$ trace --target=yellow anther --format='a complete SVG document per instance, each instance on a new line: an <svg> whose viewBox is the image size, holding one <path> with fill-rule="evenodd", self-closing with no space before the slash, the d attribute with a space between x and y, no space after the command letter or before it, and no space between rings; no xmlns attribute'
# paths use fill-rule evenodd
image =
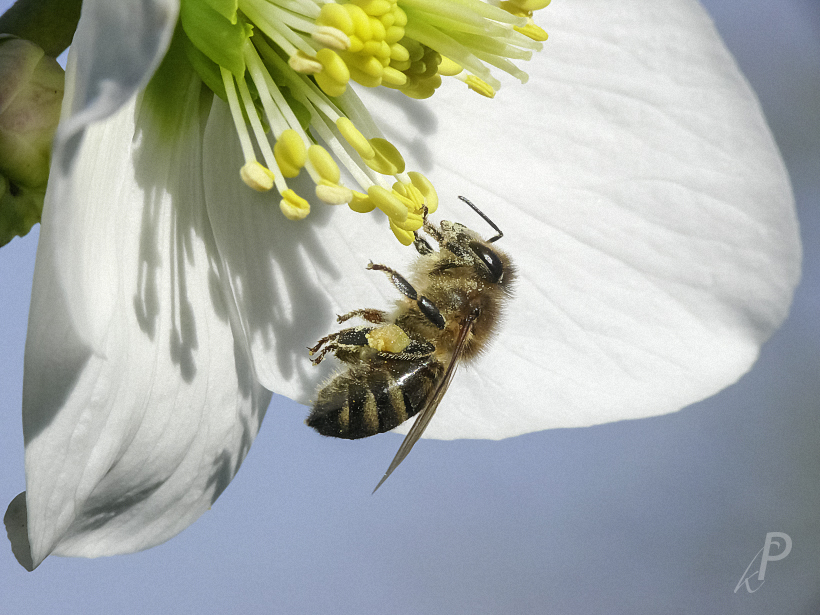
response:
<svg viewBox="0 0 820 615"><path fill-rule="evenodd" d="M470 89L487 98L494 98L495 94L495 90L487 83L481 79L473 75L469 75L465 80L465 82Z"/></svg>
<svg viewBox="0 0 820 615"><path fill-rule="evenodd" d="M363 48L364 44L360 38L354 35L349 36L350 44L347 50L351 53L356 53L360 52Z"/></svg>
<svg viewBox="0 0 820 615"><path fill-rule="evenodd" d="M297 194L291 189L287 189L281 194L282 198L280 202L280 209L285 217L291 220L300 220L305 218L310 212L310 206L308 202Z"/></svg>
<svg viewBox="0 0 820 615"><path fill-rule="evenodd" d="M371 30L371 40L378 41L383 41L385 38L386 31L385 27L380 20L373 17L369 18Z"/></svg>
<svg viewBox="0 0 820 615"><path fill-rule="evenodd" d="M311 37L319 43L333 49L342 50L348 49L350 45L350 40L347 34L341 30L334 27L326 26L321 26L312 32Z"/></svg>
<svg viewBox="0 0 820 615"><path fill-rule="evenodd" d="M420 229L423 225L423 217L419 214L409 213L405 221L399 222L394 219L391 220L394 226L403 230L412 232Z"/></svg>
<svg viewBox="0 0 820 615"><path fill-rule="evenodd" d="M405 34L405 30L403 26L398 26L394 24L386 28L385 36L384 41L390 45L397 43L403 39Z"/></svg>
<svg viewBox="0 0 820 615"><path fill-rule="evenodd" d="M375 151L375 157L365 161L370 168L380 173L387 175L393 175L404 172L405 168L405 162L397 149L387 140L380 138L371 138L370 143Z"/></svg>
<svg viewBox="0 0 820 615"><path fill-rule="evenodd" d="M408 213L406 206L390 191L378 185L373 185L368 188L368 195L371 201L392 220L403 222L406 220Z"/></svg>
<svg viewBox="0 0 820 615"><path fill-rule="evenodd" d="M424 205L424 197L418 189L410 183L399 182L394 183L392 187L393 191L408 208L409 213L421 213Z"/></svg>
<svg viewBox="0 0 820 615"><path fill-rule="evenodd" d="M286 129L275 142L273 150L276 161L284 177L289 178L296 177L305 164L306 160L307 150L301 137L294 129Z"/></svg>
<svg viewBox="0 0 820 615"><path fill-rule="evenodd" d="M392 11L391 11L394 17L393 25L397 26L402 28L407 25L407 17L405 12L397 5L395 5Z"/></svg>
<svg viewBox="0 0 820 615"><path fill-rule="evenodd" d="M535 41L542 42L546 41L548 38L547 32L533 22L532 18L528 18L528 22L526 26L520 27L517 26L513 29Z"/></svg>
<svg viewBox="0 0 820 615"><path fill-rule="evenodd" d="M386 29L392 26L395 22L395 14L391 11L378 18Z"/></svg>
<svg viewBox="0 0 820 615"><path fill-rule="evenodd" d="M382 76L383 83L393 86L402 86L407 82L407 77L404 73L389 66L384 68Z"/></svg>
<svg viewBox="0 0 820 615"><path fill-rule="evenodd" d="M371 37L369 15L356 4L350 3L348 4L341 5L348 13L351 19L353 26L353 34L359 38L362 41L370 40Z"/></svg>
<svg viewBox="0 0 820 615"><path fill-rule="evenodd" d="M315 188L315 193L318 199L325 203L333 205L340 205L350 202L353 197L353 192L347 187L322 180Z"/></svg>
<svg viewBox="0 0 820 615"><path fill-rule="evenodd" d="M372 56L347 56L349 70L354 68L372 77L380 78L384 68L377 58L371 55Z"/></svg>
<svg viewBox="0 0 820 615"><path fill-rule="evenodd" d="M245 184L254 190L260 192L264 192L268 191L273 187L275 176L272 171L254 159L253 161L246 162L240 170L240 174L241 178Z"/></svg>
<svg viewBox="0 0 820 615"><path fill-rule="evenodd" d="M442 56L441 62L438 67L438 73L443 76L453 76L457 75L463 71L463 67L455 62L444 56Z"/></svg>
<svg viewBox="0 0 820 615"><path fill-rule="evenodd" d="M550 0L508 0L510 5L511 4L526 12L530 12L544 8L550 4Z"/></svg>
<svg viewBox="0 0 820 615"><path fill-rule="evenodd" d="M366 87L376 87L381 85L382 81L381 75L376 76L364 72L353 66L350 67L351 78L356 82ZM383 67L376 59L376 63L378 64L383 73Z"/></svg>
<svg viewBox="0 0 820 615"><path fill-rule="evenodd" d="M313 74L321 72L323 68L321 63L314 58L307 55L299 49L298 51L289 58L288 63L291 68L296 72L307 74Z"/></svg>
<svg viewBox="0 0 820 615"><path fill-rule="evenodd" d="M409 54L406 48L402 45L398 43L393 43L395 44L390 45L390 57L392 61L401 62L409 61Z"/></svg>
<svg viewBox="0 0 820 615"><path fill-rule="evenodd" d="M409 59L407 60L401 60L403 61L396 60L391 61L391 67L397 70L404 72L409 70L411 63Z"/></svg>
<svg viewBox="0 0 820 615"><path fill-rule="evenodd" d="M376 206L368 196L359 192L353 191L353 196L348 205L353 212L362 213L368 213L374 210Z"/></svg>
<svg viewBox="0 0 820 615"><path fill-rule="evenodd" d="M322 72L315 74L314 78L321 89L330 96L339 96L345 92L347 84L351 76L348 67L339 55L334 51L327 48L323 48L317 52L316 58L321 64L323 68Z"/></svg>
<svg viewBox="0 0 820 615"><path fill-rule="evenodd" d="M412 171L407 173L413 186L418 189L425 199L425 203L430 214L434 213L437 209L438 205L438 198L437 193L432 183L422 174L418 172Z"/></svg>
<svg viewBox="0 0 820 615"><path fill-rule="evenodd" d="M369 16L381 16L391 11L395 3L387 0L352 0L355 4L363 9Z"/></svg>
<svg viewBox="0 0 820 615"><path fill-rule="evenodd" d="M317 52L316 58L321 64L323 68L323 72L330 78L339 83L345 83L349 80L350 76L348 68L344 60L334 51L330 49L324 48Z"/></svg>
<svg viewBox="0 0 820 615"><path fill-rule="evenodd" d="M388 57L389 57L389 48L383 40L381 41L371 40L363 44L363 52L372 56L380 56L384 55ZM387 49L387 53L384 54L384 45Z"/></svg>
<svg viewBox="0 0 820 615"><path fill-rule="evenodd" d="M316 20L316 24L322 26L330 26L340 30L349 36L354 33L354 25L349 13L342 5L334 3L328 3L321 6L320 14Z"/></svg>
<svg viewBox="0 0 820 615"><path fill-rule="evenodd" d="M336 126L343 137L363 159L371 159L376 155L375 151L370 143L355 126L349 118L342 116L336 122Z"/></svg>
<svg viewBox="0 0 820 615"><path fill-rule="evenodd" d="M408 246L414 242L415 236L413 232L407 231L396 226L392 220L389 220L389 225L391 230L402 245Z"/></svg>
<svg viewBox="0 0 820 615"><path fill-rule="evenodd" d="M405 332L398 326L394 324L390 324L377 327L365 335L369 346L379 352L399 353L406 349L409 345L411 341Z"/></svg>
<svg viewBox="0 0 820 615"><path fill-rule="evenodd" d="M316 171L323 180L335 184L339 182L341 176L338 165L324 147L314 144L309 147L307 153L308 158Z"/></svg>

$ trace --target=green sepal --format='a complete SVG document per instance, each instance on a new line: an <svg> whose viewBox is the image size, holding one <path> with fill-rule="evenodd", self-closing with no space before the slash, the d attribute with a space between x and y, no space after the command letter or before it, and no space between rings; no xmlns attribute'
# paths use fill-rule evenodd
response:
<svg viewBox="0 0 820 615"><path fill-rule="evenodd" d="M200 0L182 0L180 7L180 19L183 28L190 41L212 61L228 70L238 78L244 76L245 66L243 54L243 47L252 34L252 26L233 16L233 22L219 11ZM217 0L210 0L216 4Z"/></svg>
<svg viewBox="0 0 820 615"><path fill-rule="evenodd" d="M237 22L238 0L204 0L204 2L218 13L224 17L232 24L236 24Z"/></svg>
<svg viewBox="0 0 820 615"><path fill-rule="evenodd" d="M206 86L220 98L227 101L227 97L219 66L209 58L191 42L189 38L183 35L185 53L191 65L200 77Z"/></svg>
<svg viewBox="0 0 820 615"><path fill-rule="evenodd" d="M45 186L32 189L20 187L10 183L7 177L0 176L0 247L4 246L17 236L22 237L26 235L36 223L40 222L45 194Z"/></svg>

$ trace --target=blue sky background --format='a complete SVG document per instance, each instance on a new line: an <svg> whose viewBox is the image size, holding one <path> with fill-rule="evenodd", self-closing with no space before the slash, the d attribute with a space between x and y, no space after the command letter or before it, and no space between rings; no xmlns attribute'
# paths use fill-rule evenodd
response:
<svg viewBox="0 0 820 615"><path fill-rule="evenodd" d="M0 542L0 610L12 613L205 613L216 612L339 613L550 613L617 614L670 613L725 614L820 613L820 137L820 6L815 0L710 0L704 3L760 98L793 179L805 249L804 275L789 320L764 348L758 365L736 385L712 398L668 416L583 429L541 432L503 441L421 441L401 470L375 497L369 493L402 439L393 434L356 443L321 439L302 424L307 410L285 399L275 398L262 430L241 471L210 512L170 542L139 554L91 560L50 557L32 574L24 571ZM37 232L0 250L0 465L0 508L24 488L22 433L20 418L23 354ZM789 533L794 545L787 559L769 564L764 585L754 594L733 590L770 531Z"/></svg>

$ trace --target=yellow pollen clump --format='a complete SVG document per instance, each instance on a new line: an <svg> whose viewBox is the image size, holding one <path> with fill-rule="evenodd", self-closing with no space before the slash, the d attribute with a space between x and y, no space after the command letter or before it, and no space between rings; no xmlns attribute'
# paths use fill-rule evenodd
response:
<svg viewBox="0 0 820 615"><path fill-rule="evenodd" d="M282 198L280 202L280 209L284 216L291 220L300 220L305 218L310 212L310 206L308 202L297 194L292 189L288 189L281 193Z"/></svg>
<svg viewBox="0 0 820 615"><path fill-rule="evenodd" d="M283 176L289 178L296 177L306 162L307 150L301 137L294 129L286 129L279 137L275 143L273 149L275 159Z"/></svg>
<svg viewBox="0 0 820 615"><path fill-rule="evenodd" d="M404 331L398 326L394 324L389 324L374 328L372 331L366 334L366 338L370 347L379 352L399 353L405 350L410 343L410 339Z"/></svg>
<svg viewBox="0 0 820 615"><path fill-rule="evenodd" d="M244 164L240 171L240 175L244 183L255 191L262 192L270 191L274 184L275 174L269 169L257 161L253 160Z"/></svg>

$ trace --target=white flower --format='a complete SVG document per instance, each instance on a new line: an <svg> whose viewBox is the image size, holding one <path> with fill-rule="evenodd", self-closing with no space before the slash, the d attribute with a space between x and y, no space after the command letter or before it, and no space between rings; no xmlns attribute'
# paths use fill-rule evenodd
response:
<svg viewBox="0 0 820 615"><path fill-rule="evenodd" d="M385 307L396 293L382 277L364 269L369 259L403 270L414 254L399 247L379 219L323 206L302 223L285 220L268 195L251 192L235 172L242 155L228 108L220 99L202 98L198 77L181 73L176 104L163 108L142 89L163 55L177 18L174 1L104 3L87 0L68 69L66 106L55 146L38 250L25 362L24 403L28 523L32 567L51 554L94 557L148 548L172 537L209 508L237 471L259 428L272 390L307 403L326 372L311 366L305 349L332 328L333 315L361 307ZM435 182L442 206L435 217L458 220L481 232L482 224L454 198L462 193L481 206L506 233L501 242L520 269L520 280L502 332L489 352L475 366L460 370L426 435L440 438L502 438L542 429L586 425L671 412L731 384L753 364L760 346L784 319L799 275L800 250L788 178L758 104L702 9L692 0L658 2L589 0L558 4L544 14L552 37L545 52L529 65L530 83L502 89L492 102L445 85L424 104L377 91L361 93L368 108L408 161ZM22 563L25 555L23 498L17 498L6 517Z"/></svg>

